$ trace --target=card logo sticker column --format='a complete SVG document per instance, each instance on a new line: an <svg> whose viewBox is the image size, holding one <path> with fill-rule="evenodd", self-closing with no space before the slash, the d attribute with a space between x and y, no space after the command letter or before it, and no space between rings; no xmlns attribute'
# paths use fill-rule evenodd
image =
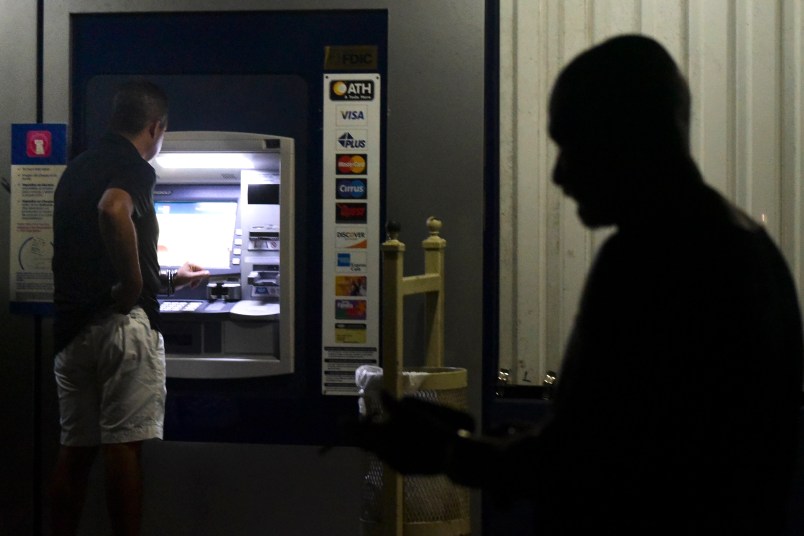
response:
<svg viewBox="0 0 804 536"><path fill-rule="evenodd" d="M323 308L322 313L322 393L330 395L357 394L353 372L359 364L379 364L379 306L380 284L379 263L380 161L380 80L377 74L325 74L324 95L324 194L323 198L324 236Z"/></svg>

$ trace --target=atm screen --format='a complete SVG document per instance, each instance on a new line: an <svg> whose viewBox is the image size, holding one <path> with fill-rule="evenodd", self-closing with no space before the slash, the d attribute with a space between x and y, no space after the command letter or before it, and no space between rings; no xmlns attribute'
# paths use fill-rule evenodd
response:
<svg viewBox="0 0 804 536"><path fill-rule="evenodd" d="M231 252L236 221L237 202L231 201L173 201L155 203L156 216L159 224L158 260L161 267L177 267L189 261L208 269L226 269L230 267Z"/></svg>

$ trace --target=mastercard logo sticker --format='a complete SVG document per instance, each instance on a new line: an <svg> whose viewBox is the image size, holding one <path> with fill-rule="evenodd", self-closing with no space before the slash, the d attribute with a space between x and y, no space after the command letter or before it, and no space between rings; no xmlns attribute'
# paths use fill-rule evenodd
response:
<svg viewBox="0 0 804 536"><path fill-rule="evenodd" d="M367 173L367 155L363 154L345 154L341 155L338 155L336 163L336 174L354 174L361 175Z"/></svg>

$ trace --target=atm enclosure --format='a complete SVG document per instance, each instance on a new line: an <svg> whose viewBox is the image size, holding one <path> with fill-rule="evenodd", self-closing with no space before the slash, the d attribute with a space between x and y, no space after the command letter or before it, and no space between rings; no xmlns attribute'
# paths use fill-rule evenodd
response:
<svg viewBox="0 0 804 536"><path fill-rule="evenodd" d="M161 269L175 270L188 261L211 271L209 281L194 288L185 287L170 295L159 296L168 377L204 379L229 378L249 378L290 374L294 368L294 140L286 137L246 133L190 131L166 133L161 152L151 162L157 173L154 201L160 231L158 254Z"/></svg>

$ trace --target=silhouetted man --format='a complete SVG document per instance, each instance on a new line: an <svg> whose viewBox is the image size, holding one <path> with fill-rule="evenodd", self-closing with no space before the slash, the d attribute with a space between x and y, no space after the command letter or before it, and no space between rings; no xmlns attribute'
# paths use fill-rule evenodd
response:
<svg viewBox="0 0 804 536"><path fill-rule="evenodd" d="M577 203L579 217L588 228L615 225L617 230L602 247L588 278L563 364L550 418L537 430L503 439L469 438L457 433L449 414L409 399L389 404L389 420L364 427L366 445L403 472L424 473L445 472L458 483L479 487L498 497L532 497L538 506L539 535L587 534L770 535L781 532L795 454L802 375L802 328L795 287L783 258L763 228L705 184L689 150L690 92L674 61L656 41L640 36L621 36L590 49L573 60L558 77L550 102L550 133L559 148L553 181Z"/></svg>

